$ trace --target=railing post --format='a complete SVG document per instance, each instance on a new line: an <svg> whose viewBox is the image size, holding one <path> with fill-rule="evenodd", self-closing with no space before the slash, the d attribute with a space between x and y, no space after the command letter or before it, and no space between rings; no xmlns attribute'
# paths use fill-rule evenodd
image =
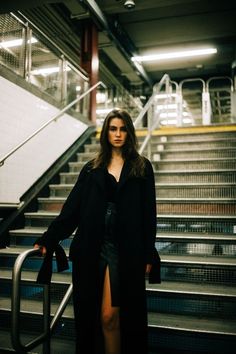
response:
<svg viewBox="0 0 236 354"><path fill-rule="evenodd" d="M203 125L210 125L211 123L211 110L210 95L208 91L203 90L202 95L202 121Z"/></svg>
<svg viewBox="0 0 236 354"><path fill-rule="evenodd" d="M182 85L179 85L179 86L176 99L177 105L177 126L180 127L182 126L183 114L183 102L182 89Z"/></svg>
<svg viewBox="0 0 236 354"><path fill-rule="evenodd" d="M50 316L51 308L50 289L50 285L44 285L44 292L43 297L44 295L43 302L43 321L44 333L46 333L48 334L45 341L43 343L43 354L50 354Z"/></svg>

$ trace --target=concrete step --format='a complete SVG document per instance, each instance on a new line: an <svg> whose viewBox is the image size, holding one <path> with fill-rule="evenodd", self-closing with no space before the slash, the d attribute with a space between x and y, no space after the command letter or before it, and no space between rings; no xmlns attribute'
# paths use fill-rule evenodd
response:
<svg viewBox="0 0 236 354"><path fill-rule="evenodd" d="M199 152L199 148L206 149L215 149L232 148L236 148L236 138L229 139L225 138L220 139L220 137L217 141L217 139L211 141L201 140L196 142L196 141L170 142L167 140L166 142L158 141L151 141L151 147L152 151L160 151L187 150L189 149L194 150L198 150ZM86 153L97 152L99 151L100 147L100 142L95 142L97 143L85 144L84 148Z"/></svg>
<svg viewBox="0 0 236 354"><path fill-rule="evenodd" d="M153 153L152 155L154 160L169 160L193 159L197 158L204 159L211 158L209 159L215 158L213 159L220 158L232 158L236 159L236 148L220 148L219 150L213 149L202 148L200 144L198 150L190 149L192 150L168 150L160 151L157 153Z"/></svg>
<svg viewBox="0 0 236 354"><path fill-rule="evenodd" d="M193 234L191 233L218 234L236 234L236 215L211 215L207 214L197 215L176 214L174 215L169 213L167 214L157 214L157 233L164 233L177 232L188 233Z"/></svg>
<svg viewBox="0 0 236 354"><path fill-rule="evenodd" d="M236 215L236 199L230 198L231 199L225 198L213 198L209 199L201 198L157 198L157 211L159 215L165 214L180 215L180 214L197 216L200 215L224 215L228 216L232 215Z"/></svg>
<svg viewBox="0 0 236 354"><path fill-rule="evenodd" d="M195 170L183 171L185 170L172 171L174 170L166 171L155 171L155 179L157 184L163 183L167 184L180 183L187 185L188 184L209 184L207 183L214 184L233 184L235 187L236 179L236 169L232 170L207 170L201 171Z"/></svg>
<svg viewBox="0 0 236 354"><path fill-rule="evenodd" d="M70 173L62 172L64 173L60 173L60 183L65 184L70 184L74 185L76 182L78 178L79 174L78 172L68 172Z"/></svg>
<svg viewBox="0 0 236 354"><path fill-rule="evenodd" d="M236 185L234 184L219 183L211 184L210 183L206 184L200 183L188 184L174 183L170 184L158 183L156 186L156 192L157 198L171 197L176 198L202 198L206 199L213 198L236 198ZM57 197L67 197L74 185L72 184L57 184L53 185L49 185L50 191L50 198Z"/></svg>
<svg viewBox="0 0 236 354"><path fill-rule="evenodd" d="M197 215L206 213L210 215L215 215L219 214L226 215L235 215L236 211L236 198L211 198L207 199L203 197L201 198L180 198L174 197L172 198L167 196L166 198L157 198L157 212L160 214L164 214L168 213L175 214L193 214ZM63 197L38 198L39 211L60 212L61 209L66 200L66 196ZM194 193L197 194L196 190Z"/></svg>
<svg viewBox="0 0 236 354"><path fill-rule="evenodd" d="M205 140L197 141L173 142L169 142L167 141L162 143L160 142L157 143L153 142L151 144L153 150L162 151L177 151L188 150L190 149L195 151L195 150L199 151L199 149L217 149L215 150L227 148L231 149L232 148L236 148L236 138L232 139L221 139L210 141Z"/></svg>
<svg viewBox="0 0 236 354"><path fill-rule="evenodd" d="M69 168L69 172L77 172L77 174L80 172L84 165L85 165L86 161L82 161L84 162L69 162L68 164Z"/></svg>
<svg viewBox="0 0 236 354"><path fill-rule="evenodd" d="M185 315L201 317L206 316L210 319L219 318L227 320L230 319L234 320L236 317L236 287L228 285L201 284L187 283L180 283L172 281L168 282L164 281L162 283L157 285L149 284L146 285L148 310L150 312L180 315Z"/></svg>
<svg viewBox="0 0 236 354"><path fill-rule="evenodd" d="M156 183L236 183L236 169L232 170L224 170L220 169L220 170L215 169L208 170L206 169L201 171L197 170L190 170L186 171L184 170L174 170L154 171ZM69 184L74 185L78 178L79 172L71 172L67 173L65 172L60 174L60 182L63 184Z"/></svg>
<svg viewBox="0 0 236 354"><path fill-rule="evenodd" d="M202 132L196 133L190 133L189 131L185 131L187 132L182 134L180 133L174 133L172 134L167 132L167 134L163 133L160 131L154 132L152 136L152 140L154 141L169 142L191 142L216 141L224 139L225 140L235 140L236 132L234 131L206 132L203 127ZM139 133L138 135L138 140L141 141L145 139L146 133L146 131L141 137ZM93 143L94 141L92 138L91 142Z"/></svg>
<svg viewBox="0 0 236 354"><path fill-rule="evenodd" d="M232 348L236 345L235 327L235 320L222 321L222 319L210 319L207 317L201 317L182 315L168 315L160 313L148 313L149 331L149 337L153 348L165 348L166 353L174 353L199 354L203 353L212 354L232 354Z"/></svg>
<svg viewBox="0 0 236 354"><path fill-rule="evenodd" d="M183 170L187 171L192 170L196 171L213 170L235 170L236 168L236 159L234 158L216 158L218 159L211 158L203 159L200 158L196 159L185 159L173 160L167 159L169 160L152 161L153 167L154 165L154 170L159 171L164 171L166 170L171 171L178 170L183 171Z"/></svg>
<svg viewBox="0 0 236 354"><path fill-rule="evenodd" d="M203 282L212 284L225 284L236 285L236 261L235 256L214 256L208 257L200 255L163 254L160 250L161 264L161 276L163 281L198 282ZM0 249L0 267L3 269L8 269L13 266L18 255L27 249L26 247L10 247L5 249ZM43 257L31 257L24 263L24 270L38 270L42 263ZM63 273L70 273L72 269L69 269ZM68 256L68 249L66 249L67 254ZM53 263L55 265L55 258Z"/></svg>
<svg viewBox="0 0 236 354"><path fill-rule="evenodd" d="M217 183L213 184L209 183L205 184L201 183L184 184L178 183L157 183L156 186L156 193L157 199L162 198L185 198L189 199L202 198L205 200L212 199L222 199L220 198L235 199L236 197L236 184Z"/></svg>
<svg viewBox="0 0 236 354"><path fill-rule="evenodd" d="M94 152L83 152L81 153L77 153L77 161L80 162L86 162L96 157L96 153Z"/></svg>

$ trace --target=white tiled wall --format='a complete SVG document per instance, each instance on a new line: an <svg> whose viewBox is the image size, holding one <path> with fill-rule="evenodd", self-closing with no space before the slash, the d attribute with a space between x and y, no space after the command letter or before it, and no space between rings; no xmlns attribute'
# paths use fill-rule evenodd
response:
<svg viewBox="0 0 236 354"><path fill-rule="evenodd" d="M34 183L42 173L44 173L48 168L86 129L87 125L66 114L65 114L55 122L53 122L35 137L6 160L4 165L0 169L0 203L12 204L20 202L20 198ZM58 109L4 78L0 77L0 159L6 155L11 150L58 113Z"/></svg>

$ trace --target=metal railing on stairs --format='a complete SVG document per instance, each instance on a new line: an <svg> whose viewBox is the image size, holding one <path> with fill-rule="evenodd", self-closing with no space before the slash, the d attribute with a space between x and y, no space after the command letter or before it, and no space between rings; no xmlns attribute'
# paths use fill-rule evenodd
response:
<svg viewBox="0 0 236 354"><path fill-rule="evenodd" d="M134 122L134 125L136 129L140 123L144 118L147 113L147 133L145 138L139 150L139 153L142 154L148 143L148 156L150 158L151 151L150 150L150 144L149 144L153 131L158 127L159 123L160 113L156 108L156 99L157 95L161 92L162 88L165 87L165 92L167 96L167 100L166 105L168 111L168 104L169 98L171 91L171 85L172 83L176 84L177 83L171 81L169 75L165 74L162 78L159 83L155 84L153 88L153 92L151 96Z"/></svg>
<svg viewBox="0 0 236 354"><path fill-rule="evenodd" d="M53 122L60 118L60 117L72 107L100 85L106 88L106 85L101 81L99 81L78 97L67 105L61 110L53 117L33 133L29 136L22 142L19 144L4 156L0 161L0 167L4 165L5 161L18 150L34 137L36 136L49 125Z"/></svg>
<svg viewBox="0 0 236 354"><path fill-rule="evenodd" d="M39 249L31 249L21 253L17 258L14 265L12 275L12 287L11 310L12 319L11 320L11 331L12 345L14 349L17 353L26 353L38 346L38 345L43 344L43 354L50 354L50 338L68 303L72 294L72 284L70 284L66 292L53 317L51 323L50 320L51 312L50 289L50 285L43 285L43 333L37 337L26 344L22 344L20 337L20 303L21 295L20 290L21 276L23 265L27 258L40 255Z"/></svg>

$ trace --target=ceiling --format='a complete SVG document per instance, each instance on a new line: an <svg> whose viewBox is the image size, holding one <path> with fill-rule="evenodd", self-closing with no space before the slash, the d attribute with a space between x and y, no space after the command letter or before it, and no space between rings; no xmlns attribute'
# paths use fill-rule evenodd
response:
<svg viewBox="0 0 236 354"><path fill-rule="evenodd" d="M45 16L44 23L46 27L47 10L54 14L53 19L58 22L58 31L62 32L64 27L73 32L73 38L79 35L78 28L84 19L93 18L99 29L99 47L100 59L106 67L110 69L127 87L151 86L160 80L164 74L168 73L171 79L178 82L186 78L199 77L205 79L214 76L230 76L232 64L236 59L236 1L176 0L135 0L135 7L129 10L124 7L124 0L64 0L58 1L54 0L24 0L20 1L9 0L0 5L1 13L19 10L35 19L40 27L39 18ZM217 53L209 56L200 56L189 59L172 59L142 63L135 65L131 59L132 55L142 55L198 48L217 47ZM48 32L52 23L48 20Z"/></svg>

